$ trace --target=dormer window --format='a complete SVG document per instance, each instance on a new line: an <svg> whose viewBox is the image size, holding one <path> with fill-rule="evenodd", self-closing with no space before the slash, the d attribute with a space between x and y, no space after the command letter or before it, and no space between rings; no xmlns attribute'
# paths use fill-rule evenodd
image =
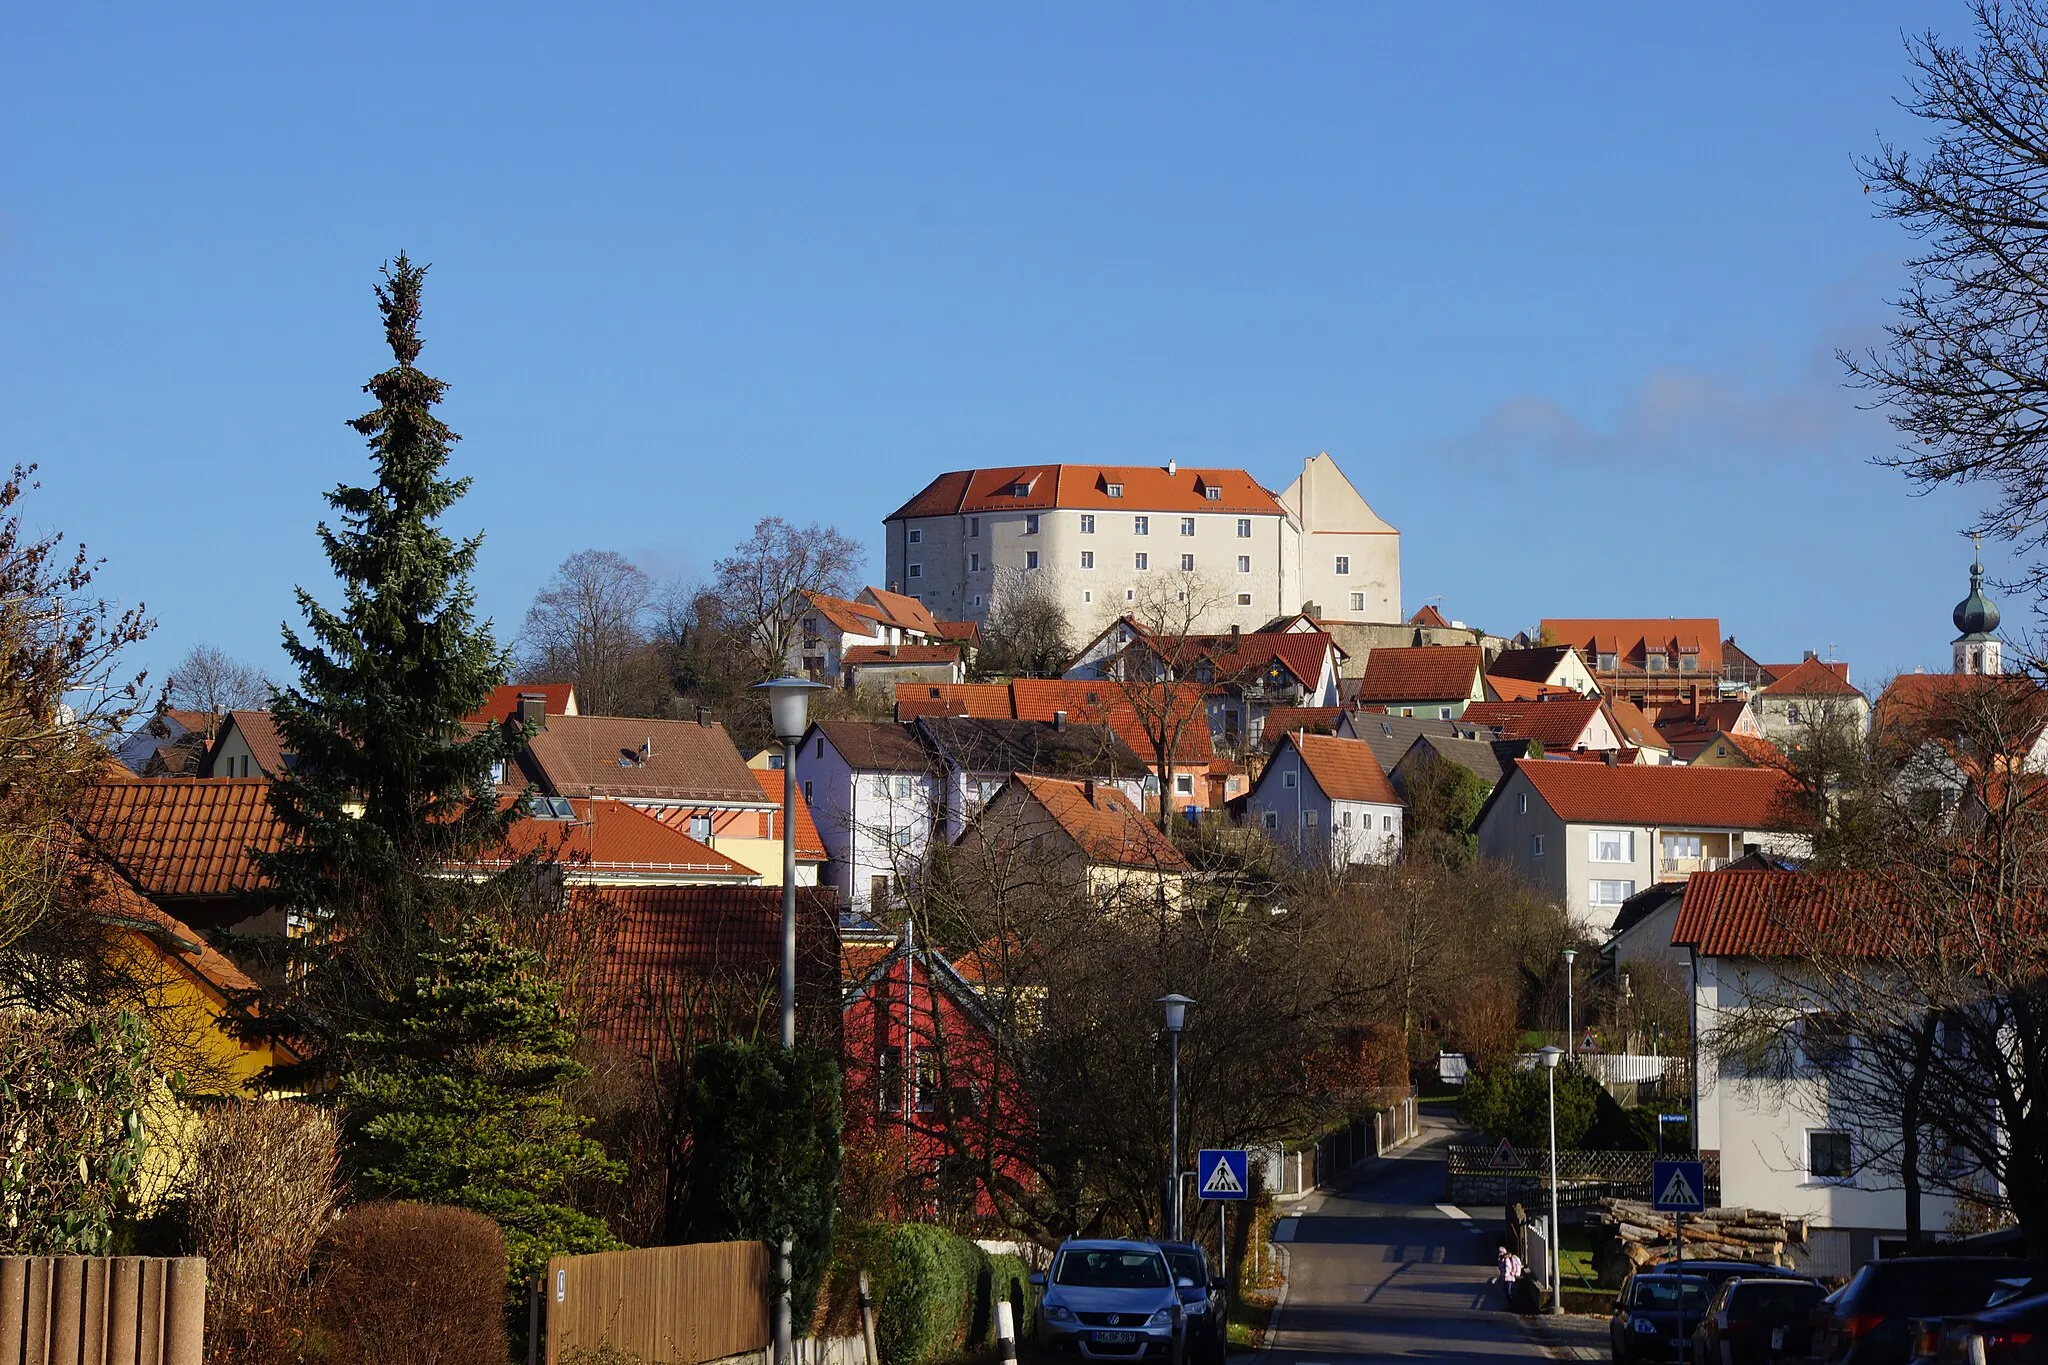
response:
<svg viewBox="0 0 2048 1365"><path fill-rule="evenodd" d="M1124 494L1123 484L1119 483L1107 483L1105 491L1107 496L1113 498L1122 498Z"/></svg>
<svg viewBox="0 0 2048 1365"><path fill-rule="evenodd" d="M1646 670L1650 672L1661 672L1666 671L1668 661L1666 656L1660 652L1647 654L1645 662Z"/></svg>
<svg viewBox="0 0 2048 1365"><path fill-rule="evenodd" d="M1596 666L1599 670L1610 672L1615 671L1617 667L1617 656L1613 653L1599 653L1597 657Z"/></svg>
<svg viewBox="0 0 2048 1365"><path fill-rule="evenodd" d="M1021 498L1029 495L1031 486L1027 483L1020 482L1012 485L1011 490L1012 496Z"/></svg>
<svg viewBox="0 0 2048 1365"><path fill-rule="evenodd" d="M1214 501L1221 501L1222 493L1221 487L1212 485L1205 488L1205 496L1207 500Z"/></svg>

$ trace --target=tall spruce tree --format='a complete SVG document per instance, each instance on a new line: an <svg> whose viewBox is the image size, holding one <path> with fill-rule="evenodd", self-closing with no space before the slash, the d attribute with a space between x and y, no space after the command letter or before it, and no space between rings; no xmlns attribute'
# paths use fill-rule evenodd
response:
<svg viewBox="0 0 2048 1365"><path fill-rule="evenodd" d="M344 592L340 609L328 609L303 587L296 592L309 634L284 627L284 645L300 676L275 696L273 716L291 764L270 786L270 805L290 836L284 847L260 860L282 905L308 918L312 932L287 943L297 968L279 974L292 984L266 1001L270 1029L294 1036L316 1070L340 1060L326 1055L387 1008L414 978L421 954L476 906L503 902L504 887L439 874L500 842L519 813L496 800L492 765L511 759L525 739L496 726L466 732L462 722L504 677L505 659L486 622L477 622L470 579L482 537L454 541L439 524L470 483L445 473L455 435L433 412L447 386L418 367L421 291L426 270L402 254L384 267L376 296L395 363L364 385L378 406L349 424L367 438L376 478L370 486L341 485L325 495L339 524L320 523L317 534Z"/></svg>
<svg viewBox="0 0 2048 1365"><path fill-rule="evenodd" d="M490 922L479 917L456 929L420 959L422 969L389 1018L350 1038L352 1054L363 1060L341 1080L340 1097L349 1121L352 1184L359 1195L459 1205L495 1219L505 1234L512 1288L522 1302L526 1279L544 1269L548 1256L611 1249L617 1245L602 1220L568 1206L573 1183L620 1180L624 1169L583 1133L588 1122L567 1108L563 1087L586 1073L569 1055L573 1040L560 1001L560 988L545 975L538 954L509 944Z"/></svg>

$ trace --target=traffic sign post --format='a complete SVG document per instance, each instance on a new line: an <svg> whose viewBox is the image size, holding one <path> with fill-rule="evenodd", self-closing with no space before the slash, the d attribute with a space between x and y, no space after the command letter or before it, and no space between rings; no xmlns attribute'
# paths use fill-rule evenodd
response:
<svg viewBox="0 0 2048 1365"><path fill-rule="evenodd" d="M1702 1213L1705 1208L1705 1187L1703 1163L1698 1160L1676 1160L1658 1159L1653 1164L1652 1189L1652 1208L1657 1211L1674 1213L1675 1257L1680 1274L1683 1269L1683 1219L1686 1213ZM1691 1343L1688 1337L1684 1347L1684 1358L1690 1359ZM1681 1323L1683 1319L1683 1294L1680 1294Z"/></svg>
<svg viewBox="0 0 2048 1365"><path fill-rule="evenodd" d="M1199 1152L1196 1169L1198 1197L1207 1200L1242 1201L1248 1198L1248 1153L1242 1149L1204 1149Z"/></svg>

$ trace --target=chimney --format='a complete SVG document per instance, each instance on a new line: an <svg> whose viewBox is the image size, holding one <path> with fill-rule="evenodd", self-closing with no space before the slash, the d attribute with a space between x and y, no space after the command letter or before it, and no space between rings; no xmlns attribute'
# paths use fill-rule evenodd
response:
<svg viewBox="0 0 2048 1365"><path fill-rule="evenodd" d="M1083 785L1084 797L1091 807L1096 805L1096 784L1092 778L1085 781Z"/></svg>
<svg viewBox="0 0 2048 1365"><path fill-rule="evenodd" d="M516 717L521 726L539 729L546 727L546 710L545 695L536 693L520 693L517 699Z"/></svg>
<svg viewBox="0 0 2048 1365"><path fill-rule="evenodd" d="M696 720L700 727L710 728L711 722L710 708L701 705L696 708Z"/></svg>
<svg viewBox="0 0 2048 1365"><path fill-rule="evenodd" d="M1170 458L1166 466L1166 472L1171 476L1177 475L1177 458Z"/></svg>
<svg viewBox="0 0 2048 1365"><path fill-rule="evenodd" d="M651 735L644 740L637 756L637 766L645 766L652 758L652 748Z"/></svg>
<svg viewBox="0 0 2048 1365"><path fill-rule="evenodd" d="M1053 723L1056 731L1062 731L1066 728L1068 717L1067 711L1063 710L1054 711Z"/></svg>
<svg viewBox="0 0 2048 1365"><path fill-rule="evenodd" d="M1606 765L1610 767L1618 766L1619 755L1618 751L1610 749L1603 752L1603 760Z"/></svg>
<svg viewBox="0 0 2048 1365"><path fill-rule="evenodd" d="M1815 661L1818 657L1814 651L1807 650L1803 652L1803 661Z"/></svg>
<svg viewBox="0 0 2048 1365"><path fill-rule="evenodd" d="M1233 622L1230 627L1230 634L1233 644L1236 644L1239 639L1241 632L1241 628L1238 623Z"/></svg>

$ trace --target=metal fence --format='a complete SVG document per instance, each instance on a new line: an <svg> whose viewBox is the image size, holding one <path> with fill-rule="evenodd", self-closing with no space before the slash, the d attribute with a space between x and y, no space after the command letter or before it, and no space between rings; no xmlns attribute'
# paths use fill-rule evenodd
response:
<svg viewBox="0 0 2048 1365"><path fill-rule="evenodd" d="M206 1268L204 1258L78 1257L9 1257L0 1257L0 1365L202 1365Z"/></svg>
<svg viewBox="0 0 2048 1365"><path fill-rule="evenodd" d="M628 1351L652 1365L691 1365L765 1349L772 1342L769 1309L770 1260L765 1243L732 1242L649 1248L550 1259L542 1291L546 1365L558 1365L568 1350L608 1345Z"/></svg>
<svg viewBox="0 0 2048 1365"><path fill-rule="evenodd" d="M1508 1142L1489 1146L1453 1146L1447 1149L1447 1200L1455 1204L1504 1205L1517 1202L1532 1206L1549 1201L1550 1159L1547 1148L1518 1149ZM1629 1151L1559 1151L1558 1156L1558 1201L1561 1207L1584 1208L1604 1198L1648 1200L1652 1197L1652 1172L1656 1153ZM1717 1207L1720 1200L1719 1153L1702 1153L1707 1207Z"/></svg>

